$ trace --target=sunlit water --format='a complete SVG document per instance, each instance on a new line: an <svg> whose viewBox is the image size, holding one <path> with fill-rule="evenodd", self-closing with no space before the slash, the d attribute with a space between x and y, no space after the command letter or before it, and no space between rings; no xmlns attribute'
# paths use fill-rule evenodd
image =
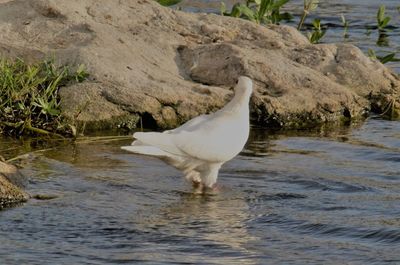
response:
<svg viewBox="0 0 400 265"><path fill-rule="evenodd" d="M313 19L317 18L321 19L321 24L327 28L327 33L321 41L324 43L350 43L356 45L366 53L371 49L375 51L377 55L384 56L390 53L399 53L396 57L400 59L400 8L400 0L320 0L319 7L308 16L306 20L304 34L308 31L311 31L311 23ZM234 3L246 1L234 0L183 0L179 5L183 10L191 12L197 12L220 13L220 3L225 1L228 11ZM377 24L376 19L377 11L380 5L386 5L386 16L390 16L391 20L385 33L386 37L379 38L379 31L375 28ZM303 0L290 0L283 10L291 13L294 17L293 22L282 22L286 24L297 26L299 20L303 9ZM344 30L341 18L342 13L349 23L348 37L344 38ZM387 64L395 69L396 72L400 72L400 62L392 62Z"/></svg>
<svg viewBox="0 0 400 265"><path fill-rule="evenodd" d="M47 144L49 149L34 153L22 159L23 171L31 180L27 191L32 194L57 195L55 199L45 201L33 199L21 206L0 212L0 264L195 264L400 264L400 122L371 119L362 126L335 131L287 135L278 135L254 129L248 144L242 154L222 167L219 179L222 191L217 195L199 196L191 194L191 187L184 182L180 173L156 159L130 154L120 149L121 145L129 144L129 140ZM41 142L23 142L2 139L0 145L3 154L9 155L26 152L31 148L46 148Z"/></svg>

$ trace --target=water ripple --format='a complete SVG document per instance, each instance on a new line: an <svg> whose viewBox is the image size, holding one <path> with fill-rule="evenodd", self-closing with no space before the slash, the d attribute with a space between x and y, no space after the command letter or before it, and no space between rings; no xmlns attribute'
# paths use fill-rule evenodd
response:
<svg viewBox="0 0 400 265"><path fill-rule="evenodd" d="M389 244L396 243L394 244L400 243L400 229L374 228L374 229L355 227L346 227L320 223L311 223L307 221L290 219L279 215L274 214L266 216L261 216L251 221L255 223L262 223L268 226L276 226L285 231L290 231L294 233L317 236L340 237L352 239L359 239L373 242Z"/></svg>
<svg viewBox="0 0 400 265"><path fill-rule="evenodd" d="M81 143L75 146L57 146L34 157L25 163L23 172L31 178L28 190L31 194L56 194L57 198L45 201L33 199L21 206L0 212L0 263L9 265L30 264L89 264L316 264L397 264L400 260L400 220L399 197L400 191L399 156L396 148L400 148L399 123L371 119L363 127L337 132L330 131L322 137L315 133L296 135L271 135L266 131L254 130L245 152L222 167L218 180L221 187L219 194L193 195L190 185L184 182L181 173L155 159L127 154L121 151L118 143ZM0 149L9 150L10 143L3 144L0 138Z"/></svg>

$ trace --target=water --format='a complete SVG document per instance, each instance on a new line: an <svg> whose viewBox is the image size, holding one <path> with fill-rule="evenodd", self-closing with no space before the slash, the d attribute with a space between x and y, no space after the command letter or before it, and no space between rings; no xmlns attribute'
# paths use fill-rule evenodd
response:
<svg viewBox="0 0 400 265"><path fill-rule="evenodd" d="M21 206L0 212L0 264L239 264L400 264L400 139L400 123L371 118L360 127L302 133L290 135L274 134L258 129L253 129L249 142L241 154L221 168L219 180L223 190L217 195L201 196L192 194L190 186L184 182L180 173L157 159L128 154L118 147L130 143L129 139L67 143L43 143L33 140L24 142L1 139L0 146L3 154L10 155L37 149L48 148L23 158L23 172L31 178L28 193L54 195L58 197L49 201L33 199Z"/></svg>
<svg viewBox="0 0 400 265"><path fill-rule="evenodd" d="M321 19L321 24L327 27L327 32L321 42L326 43L350 43L356 45L367 54L369 49L374 50L378 56L384 56L390 53L399 53L395 58L400 58L400 10L396 9L400 6L400 1L396 0L361 0L357 1L351 0L320 0L319 7L308 16L306 22L305 31L311 31L311 23L313 19L317 18ZM225 2L229 11L234 3L246 1L234 0L183 0L179 6L185 11L194 12L220 13L220 3ZM386 5L386 16L390 16L391 20L385 36L379 37L379 31L373 28L376 27L376 14L380 5ZM289 12L294 15L294 21L285 24L297 26L299 20L303 9L303 0L291 0L282 10ZM341 19L342 13L349 23L348 38L344 38L344 31ZM400 62L390 62L387 65L393 68L396 72L400 72Z"/></svg>

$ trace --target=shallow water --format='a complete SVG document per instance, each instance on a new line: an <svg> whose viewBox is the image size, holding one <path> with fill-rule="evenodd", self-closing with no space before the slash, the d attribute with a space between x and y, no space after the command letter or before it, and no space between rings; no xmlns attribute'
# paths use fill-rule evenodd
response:
<svg viewBox="0 0 400 265"><path fill-rule="evenodd" d="M393 52L399 53L396 57L400 58L400 10L396 9L400 6L400 1L396 0L360 0L356 1L352 0L320 0L319 7L307 17L305 28L310 27L304 31L311 31L311 23L313 19L317 18L321 19L321 24L327 27L327 32L321 42L326 43L350 43L357 46L367 53L369 49L375 50L378 55L383 56ZM183 0L179 6L185 11L194 12L220 13L220 3L225 1L228 11L234 3L246 1L234 0L191 0L189 1ZM380 5L386 5L386 16L390 16L391 20L388 28L386 32L386 37L380 39L379 46L377 43L379 39L379 31L373 28L377 24L376 19L376 14ZM303 9L303 0L290 0L283 10L291 13L294 17L293 21L288 23L284 22L282 23L297 26ZM344 38L344 31L341 19L342 13L349 23L348 37ZM397 72L400 72L400 62L392 62L387 64Z"/></svg>
<svg viewBox="0 0 400 265"><path fill-rule="evenodd" d="M56 143L24 142L1 139L0 150L7 156L45 148L22 159L24 173L30 177L29 194L57 195L53 200L32 200L21 206L0 212L0 264L7 264L223 264L400 264L400 230L400 123L370 118L363 126L334 131L329 130L312 133L294 133L298 136L272 134L262 130L253 129L248 145L240 155L223 166L218 179L223 189L218 195L198 196L191 194L191 187L184 182L180 173L156 159L126 153L118 147L129 143L130 139L81 142L74 144L62 142Z"/></svg>

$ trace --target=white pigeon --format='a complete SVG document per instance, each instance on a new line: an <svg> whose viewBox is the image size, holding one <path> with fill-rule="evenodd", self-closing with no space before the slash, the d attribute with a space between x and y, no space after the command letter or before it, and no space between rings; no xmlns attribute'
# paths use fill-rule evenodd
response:
<svg viewBox="0 0 400 265"><path fill-rule="evenodd" d="M139 154L155 156L178 169L183 171L187 180L192 182L194 188L202 192L208 188L213 188L217 180L219 170L222 164L235 157L242 149L248 139L249 131L249 100L252 93L252 79L241 75L234 90L235 94L233 99L221 109L214 113L206 115L201 115L190 120L181 126L175 129L162 132L137 132L132 135L136 139L131 146L123 146L122 149Z"/></svg>

